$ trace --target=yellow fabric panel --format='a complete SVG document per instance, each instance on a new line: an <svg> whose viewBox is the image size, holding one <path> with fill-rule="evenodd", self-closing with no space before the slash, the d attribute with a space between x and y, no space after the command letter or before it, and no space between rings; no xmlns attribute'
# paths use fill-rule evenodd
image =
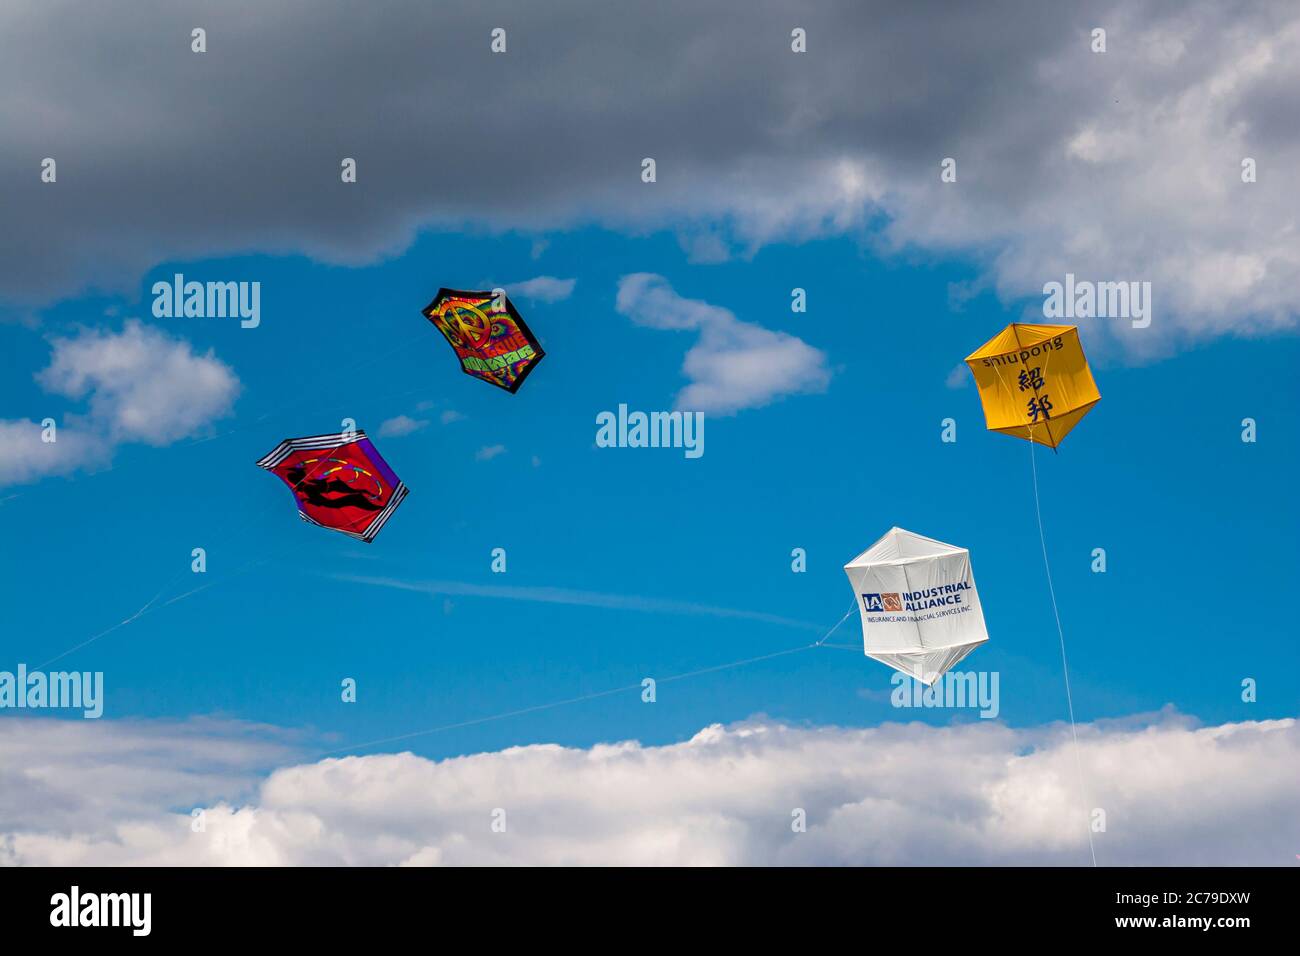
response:
<svg viewBox="0 0 1300 956"><path fill-rule="evenodd" d="M1015 426L995 430L999 433L1027 440L1053 448L1057 447L1058 442L1052 438L1043 426L1036 425L1032 426Z"/></svg>
<svg viewBox="0 0 1300 956"><path fill-rule="evenodd" d="M1036 345L1047 339L1069 332L1077 332L1077 326L1067 325L1041 325L1018 323L1012 323L966 358L966 361L1014 352L1024 347Z"/></svg>
<svg viewBox="0 0 1300 956"><path fill-rule="evenodd" d="M974 352L967 356L965 360L968 364L975 360L1015 350L1020 348L1015 338L1015 324L1008 326Z"/></svg>
<svg viewBox="0 0 1300 956"><path fill-rule="evenodd" d="M1059 445L1062 440L1094 406L1095 402L1059 417L1054 414L1051 419L1040 424L1017 426L995 430L1000 433L1010 435L1055 448Z"/></svg>
<svg viewBox="0 0 1300 956"><path fill-rule="evenodd" d="M976 381L988 428L1055 447L1100 397L1074 326L1025 325L1013 323L966 359ZM1034 420L1033 409L1047 407Z"/></svg>

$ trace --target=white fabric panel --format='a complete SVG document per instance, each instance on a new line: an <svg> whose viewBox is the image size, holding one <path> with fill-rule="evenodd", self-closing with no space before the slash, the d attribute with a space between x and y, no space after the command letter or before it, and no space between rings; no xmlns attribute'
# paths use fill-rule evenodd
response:
<svg viewBox="0 0 1300 956"><path fill-rule="evenodd" d="M895 536L900 558L922 558L949 554L960 553L962 549L901 529L895 528L890 533Z"/></svg>
<svg viewBox="0 0 1300 956"><path fill-rule="evenodd" d="M846 567L857 566L867 566L884 561L903 560L949 554L962 553L963 549L895 527L888 532L864 552L853 559Z"/></svg>
<svg viewBox="0 0 1300 956"><path fill-rule="evenodd" d="M906 574L902 565L890 563L864 567L852 567L847 569L850 580L853 584L862 621L864 642L869 652L917 651L922 648L920 634L913 618L902 610L901 596L907 589ZM893 605L893 598L898 598L898 608L891 612L887 608Z"/></svg>
<svg viewBox="0 0 1300 956"><path fill-rule="evenodd" d="M982 612L974 585L968 552L930 559L908 566L913 612L917 620L923 647L930 649L951 647L988 640Z"/></svg>
<svg viewBox="0 0 1300 956"><path fill-rule="evenodd" d="M870 653L866 655L916 679L929 686L980 645L970 644L936 651L907 654L884 654Z"/></svg>
<svg viewBox="0 0 1300 956"><path fill-rule="evenodd" d="M893 560L900 557L896 532L900 529L894 528L876 541L872 546L852 560L846 567L859 566L865 566L884 561Z"/></svg>

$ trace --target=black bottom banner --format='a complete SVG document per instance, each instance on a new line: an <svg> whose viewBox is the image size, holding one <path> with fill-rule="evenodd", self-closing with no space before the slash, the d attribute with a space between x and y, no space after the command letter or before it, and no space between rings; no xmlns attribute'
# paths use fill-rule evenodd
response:
<svg viewBox="0 0 1300 956"><path fill-rule="evenodd" d="M672 933L675 940L755 937L766 941L786 923L792 931L809 930L809 920L878 944L882 939L990 938L989 933L1048 930L1062 940L1098 937L1186 940L1193 936L1228 944L1258 930L1278 932L1295 925L1296 873L1290 869L1164 868L1139 869L915 868L811 869L443 869L38 869L0 869L0 908L6 939L76 937L76 942L155 940L177 943L368 940L435 928L486 933L494 943L517 935L534 941L561 931L571 943L585 936L594 943Z"/></svg>

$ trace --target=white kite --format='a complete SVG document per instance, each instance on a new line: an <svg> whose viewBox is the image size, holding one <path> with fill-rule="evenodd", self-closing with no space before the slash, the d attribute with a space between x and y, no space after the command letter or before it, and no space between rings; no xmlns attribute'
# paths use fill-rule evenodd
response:
<svg viewBox="0 0 1300 956"><path fill-rule="evenodd" d="M929 685L988 638L967 550L895 527L844 567L858 599L862 623L865 654Z"/></svg>

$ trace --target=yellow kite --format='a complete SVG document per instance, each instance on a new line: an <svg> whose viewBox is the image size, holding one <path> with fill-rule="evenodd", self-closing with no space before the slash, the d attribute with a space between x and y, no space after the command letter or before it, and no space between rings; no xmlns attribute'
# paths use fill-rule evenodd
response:
<svg viewBox="0 0 1300 956"><path fill-rule="evenodd" d="M1077 326L1013 323L966 358L978 386L988 429L1056 448L1067 434L1101 398L1080 343Z"/></svg>

